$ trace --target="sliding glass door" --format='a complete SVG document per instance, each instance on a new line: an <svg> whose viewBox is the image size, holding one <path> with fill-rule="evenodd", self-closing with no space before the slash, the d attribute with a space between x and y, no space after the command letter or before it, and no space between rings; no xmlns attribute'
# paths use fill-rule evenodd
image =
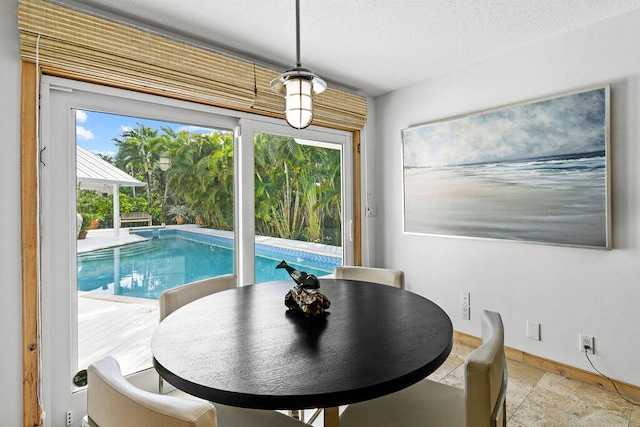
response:
<svg viewBox="0 0 640 427"><path fill-rule="evenodd" d="M157 376L151 366L150 338L159 320L158 296L164 289L222 274L235 273L241 286L286 277L271 275L281 259L320 275L331 272L334 265L351 262L352 253L349 229L351 222L351 134L321 129L294 130L275 120L265 120L224 110L45 76L42 85L40 196L41 202L41 309L42 401L50 426L66 425L66 413L71 410L77 421L86 413L86 389L74 375L105 355L114 356L135 386L157 392Z"/></svg>
<svg viewBox="0 0 640 427"><path fill-rule="evenodd" d="M152 369L151 336L159 320L158 299L160 292L171 287L234 271L234 216L233 155L237 118L212 113L201 107L179 102L159 103L148 97L55 79L44 78L42 87L41 148L42 264L41 273L42 309L43 401L50 425L66 425L66 411L75 413L75 426L86 412L86 395L81 376L75 377L91 363L107 355L116 357L124 374L142 388L157 392L157 377ZM210 241L219 237L227 243L214 246Z"/></svg>

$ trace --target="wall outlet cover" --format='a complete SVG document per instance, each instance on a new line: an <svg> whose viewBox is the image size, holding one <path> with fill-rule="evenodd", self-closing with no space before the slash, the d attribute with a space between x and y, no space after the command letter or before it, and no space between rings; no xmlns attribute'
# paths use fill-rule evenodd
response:
<svg viewBox="0 0 640 427"><path fill-rule="evenodd" d="M540 341L540 323L533 322L531 321L527 321L527 337L530 339Z"/></svg>

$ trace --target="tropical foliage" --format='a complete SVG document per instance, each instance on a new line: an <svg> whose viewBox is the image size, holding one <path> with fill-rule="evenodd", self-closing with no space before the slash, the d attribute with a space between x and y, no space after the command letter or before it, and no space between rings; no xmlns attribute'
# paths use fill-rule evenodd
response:
<svg viewBox="0 0 640 427"><path fill-rule="evenodd" d="M102 227L113 227L113 194L102 194L89 190L81 190L77 196L77 211L83 215L88 215L91 219L95 218L100 220ZM164 217L161 205L158 203L149 204L145 198L140 196L134 197L125 193L121 190L119 203L121 212L150 212L155 223L160 223L164 221Z"/></svg>
<svg viewBox="0 0 640 427"><path fill-rule="evenodd" d="M258 234L281 237L289 239L340 244L341 199L340 178L340 151L298 144L291 138L262 134L257 134L255 140L255 202L256 230Z"/></svg>
<svg viewBox="0 0 640 427"><path fill-rule="evenodd" d="M151 211L155 223L172 223L178 215L208 227L224 230L234 230L234 173L233 133L226 131L213 131L209 133L178 131L169 128L153 129L139 124L137 128L123 132L115 141L118 151L113 161L116 166L147 184L143 195L134 193L135 189L121 189L121 211ZM341 176L340 151L295 143L295 139L259 133L254 140L255 172L255 211L256 233L260 235L341 245ZM107 218L112 217L112 197L91 195L84 191L79 194L78 206L83 211L99 210ZM171 167L166 171L161 170L158 164L161 155L171 158Z"/></svg>

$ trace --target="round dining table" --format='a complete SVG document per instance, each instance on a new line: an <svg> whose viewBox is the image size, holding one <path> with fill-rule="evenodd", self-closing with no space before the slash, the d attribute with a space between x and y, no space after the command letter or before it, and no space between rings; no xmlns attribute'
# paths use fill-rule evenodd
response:
<svg viewBox="0 0 640 427"><path fill-rule="evenodd" d="M334 279L320 279L320 290L332 303L323 315L309 319L299 311L287 309L284 304L285 294L295 285L293 281L276 281L244 286L212 294L185 305L164 319L157 328L152 338L153 363L160 376L180 390L215 403L255 409L282 409L331 408L325 415L325 425L337 425L338 406L370 399L398 391L425 378L443 363L451 351L453 340L453 330L450 318L438 305L419 295L406 290L369 282Z"/></svg>

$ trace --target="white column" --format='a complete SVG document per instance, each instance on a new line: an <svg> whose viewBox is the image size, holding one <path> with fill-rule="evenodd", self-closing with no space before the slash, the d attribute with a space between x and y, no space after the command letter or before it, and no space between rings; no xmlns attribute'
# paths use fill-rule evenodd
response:
<svg viewBox="0 0 640 427"><path fill-rule="evenodd" d="M252 121L241 119L235 133L234 160L237 173L234 174L235 184L235 215L235 227L234 231L236 248L235 249L236 274L238 275L238 285L242 286L255 283L255 218L254 191L255 184L254 153L254 126Z"/></svg>
<svg viewBox="0 0 640 427"><path fill-rule="evenodd" d="M119 210L120 209L119 202L119 188L118 184L113 184L113 221L114 235L115 239L119 238L120 223L120 219Z"/></svg>

